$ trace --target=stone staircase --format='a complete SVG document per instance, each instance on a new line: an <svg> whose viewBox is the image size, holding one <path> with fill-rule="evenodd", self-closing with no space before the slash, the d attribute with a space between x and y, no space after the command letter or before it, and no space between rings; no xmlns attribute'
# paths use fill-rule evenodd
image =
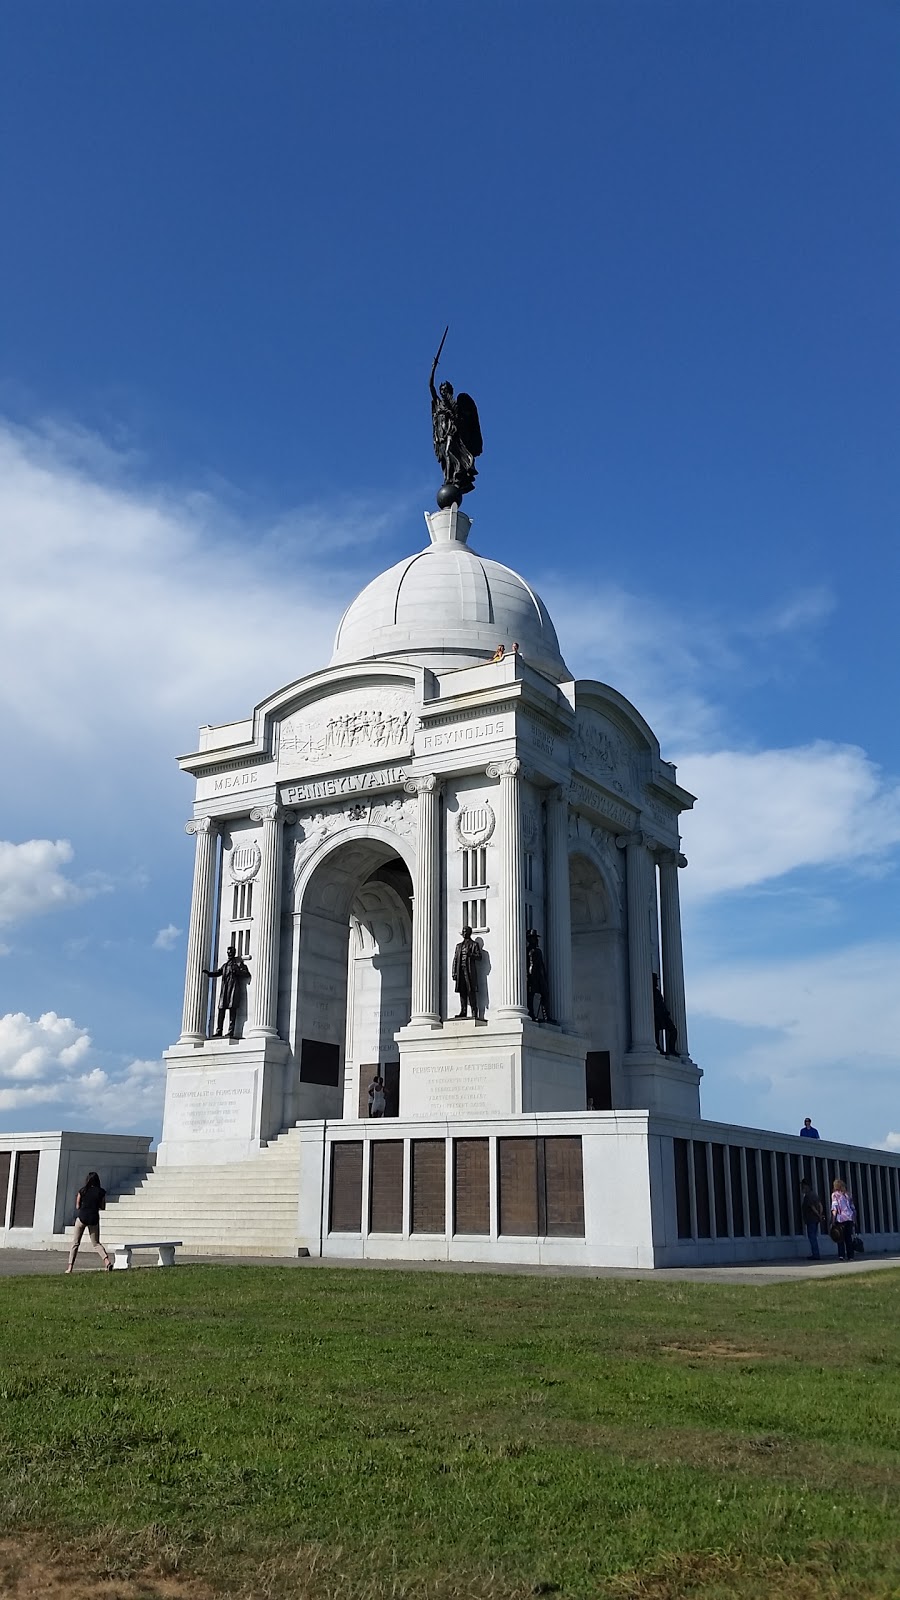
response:
<svg viewBox="0 0 900 1600"><path fill-rule="evenodd" d="M298 1235L298 1204L301 1144L296 1126L279 1135L250 1160L225 1166L159 1166L137 1181L134 1187L108 1199L101 1221L101 1237L111 1245L124 1241L181 1239L185 1254L295 1256L303 1242ZM67 1229L67 1247L72 1235Z"/></svg>

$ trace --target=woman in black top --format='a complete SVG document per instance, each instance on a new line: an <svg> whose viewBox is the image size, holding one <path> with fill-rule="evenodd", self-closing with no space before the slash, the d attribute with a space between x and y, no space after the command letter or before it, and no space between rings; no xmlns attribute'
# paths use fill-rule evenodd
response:
<svg viewBox="0 0 900 1600"><path fill-rule="evenodd" d="M100 1183L99 1175L92 1170L87 1176L84 1184L76 1196L76 1220L73 1240L66 1269L67 1274L72 1272L83 1235L86 1229L96 1251L102 1256L105 1270L112 1270L113 1262L100 1240L100 1211L105 1208L106 1194Z"/></svg>

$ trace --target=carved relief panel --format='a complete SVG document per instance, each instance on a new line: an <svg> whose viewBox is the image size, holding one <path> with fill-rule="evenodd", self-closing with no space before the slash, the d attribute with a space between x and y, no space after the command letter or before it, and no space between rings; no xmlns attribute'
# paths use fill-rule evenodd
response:
<svg viewBox="0 0 900 1600"><path fill-rule="evenodd" d="M623 734L611 721L593 710L587 708L578 710L576 726L571 739L572 766L594 777L606 787L624 796L634 799L641 793L643 776L640 755Z"/></svg>
<svg viewBox="0 0 900 1600"><path fill-rule="evenodd" d="M350 764L410 754L418 723L411 691L374 686L326 696L301 708L280 725L278 749L278 770L281 778L311 767L335 769Z"/></svg>

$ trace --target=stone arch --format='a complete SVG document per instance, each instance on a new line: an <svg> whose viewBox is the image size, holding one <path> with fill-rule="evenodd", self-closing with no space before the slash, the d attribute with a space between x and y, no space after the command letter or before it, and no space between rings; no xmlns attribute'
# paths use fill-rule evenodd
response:
<svg viewBox="0 0 900 1600"><path fill-rule="evenodd" d="M412 845L393 830L363 823L325 830L319 840L304 834L289 901L293 908L290 951L282 982L289 997L286 1033L293 1051L291 1120L307 1116L354 1117L360 1115L362 1077L367 1085L376 1066L397 1075L397 1090L388 1100L398 1100L399 1055L392 1035L409 1020L411 985L412 910Z"/></svg>
<svg viewBox="0 0 900 1600"><path fill-rule="evenodd" d="M593 824L583 816L572 813L569 819L569 834L568 843L570 867L570 884L572 884L573 862L579 857L592 868L598 877L606 914L606 926L618 928L624 927L623 871L624 856L616 847L613 833Z"/></svg>
<svg viewBox="0 0 900 1600"><path fill-rule="evenodd" d="M367 858L371 863L370 871L374 871L383 862L394 856L402 859L412 879L415 871L415 851L411 838L389 827L368 823L350 823L333 831L323 828L321 838L317 843L314 836L297 860L293 878L292 909L295 915L301 912L310 885L322 865L333 855L351 845L358 850L361 865ZM347 914L354 891L351 890L347 903Z"/></svg>
<svg viewBox="0 0 900 1600"><path fill-rule="evenodd" d="M591 838L595 830L586 825L585 835L570 836L569 856L573 991L576 1030L588 1041L588 1095L600 1108L607 1099L611 1107L624 1104L622 1063L627 1037L626 1026L628 997L627 950L619 890L603 842ZM602 1098L591 1087L592 1073L596 1083L603 1082Z"/></svg>

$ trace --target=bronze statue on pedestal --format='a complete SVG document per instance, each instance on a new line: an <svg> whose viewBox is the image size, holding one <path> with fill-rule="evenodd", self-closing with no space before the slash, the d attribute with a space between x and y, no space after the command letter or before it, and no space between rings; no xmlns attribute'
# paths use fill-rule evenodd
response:
<svg viewBox="0 0 900 1600"><path fill-rule="evenodd" d="M466 925L462 930L462 938L455 948L452 966L452 975L456 991L460 998L460 1009L457 1019L464 1019L467 1015L467 1007L471 1007L472 1017L477 1018L477 964L482 959L482 948L472 937L472 928Z"/></svg>
<svg viewBox="0 0 900 1600"><path fill-rule="evenodd" d="M205 975L214 979L221 979L217 1015L217 1025L213 1037L222 1037L226 1010L230 1017L228 1039L234 1039L237 1014L243 1000L247 985L251 980L251 974L243 959L237 956L234 944L228 946L226 961L216 970L202 969Z"/></svg>

